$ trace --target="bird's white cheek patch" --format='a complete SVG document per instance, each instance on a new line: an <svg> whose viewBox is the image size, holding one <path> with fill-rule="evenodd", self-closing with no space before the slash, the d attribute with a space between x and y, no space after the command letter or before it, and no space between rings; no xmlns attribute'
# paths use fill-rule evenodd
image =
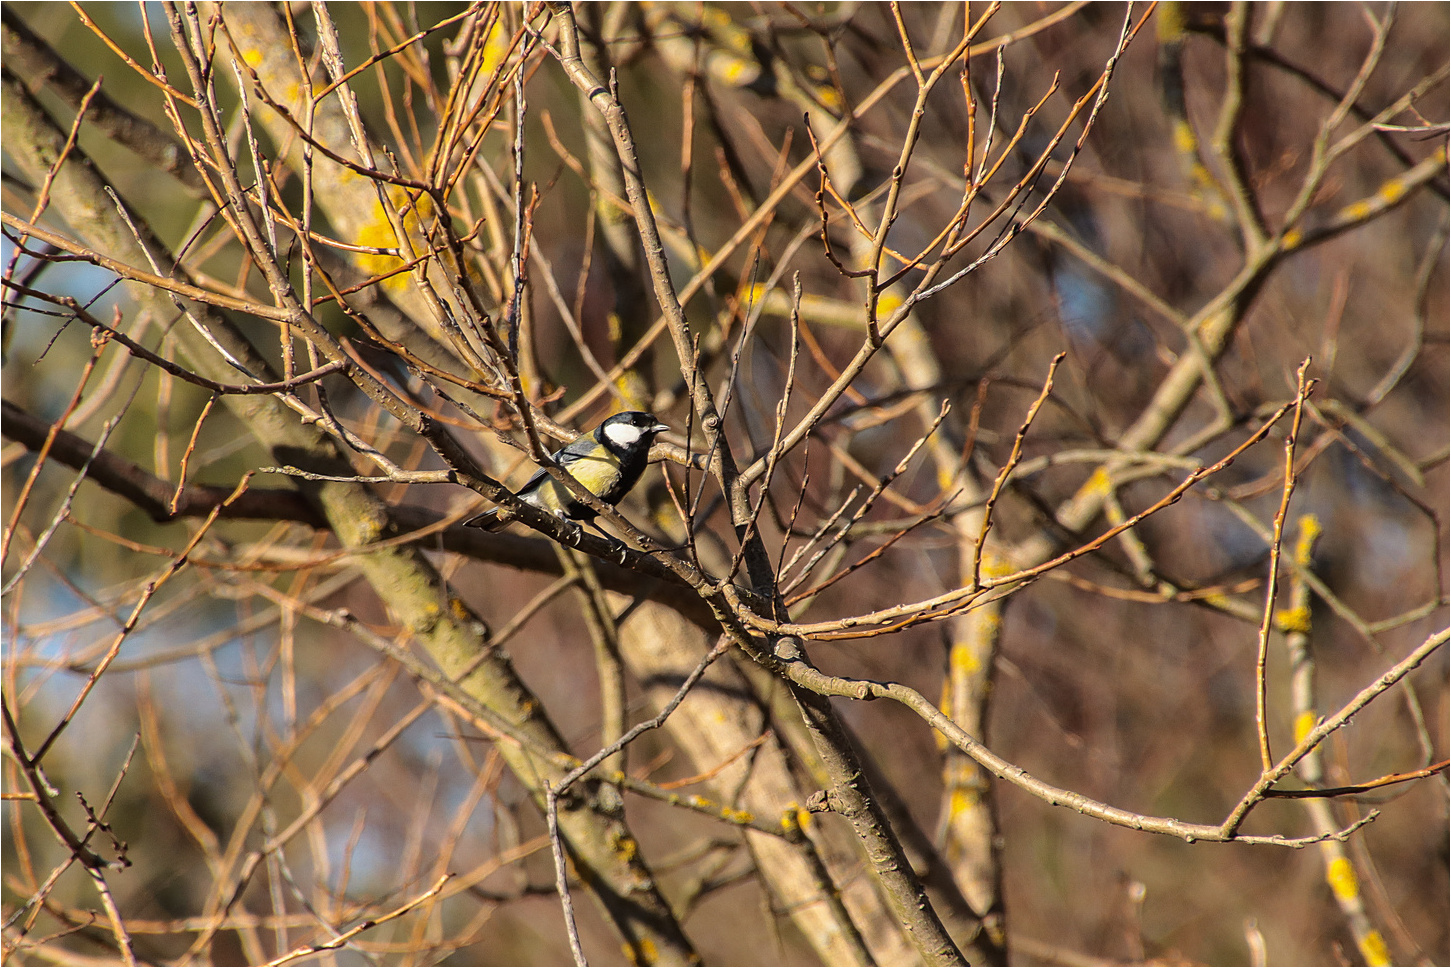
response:
<svg viewBox="0 0 1451 968"><path fill-rule="evenodd" d="M605 428L604 434L615 446L623 448L628 447L638 441L642 433L638 428L625 424L616 424Z"/></svg>

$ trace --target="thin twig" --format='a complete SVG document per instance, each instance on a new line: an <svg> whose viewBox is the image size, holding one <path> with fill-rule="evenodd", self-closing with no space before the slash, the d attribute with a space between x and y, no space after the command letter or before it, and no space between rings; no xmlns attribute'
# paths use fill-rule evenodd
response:
<svg viewBox="0 0 1451 968"><path fill-rule="evenodd" d="M685 680L672 698L654 718L639 723L614 742L606 746L546 789L546 814L555 865L556 888L562 905L567 933L576 964L582 967L587 965L579 937L568 882L564 841L560 834L558 818L559 800L574 783L645 732L660 727L681 703L712 664L729 650L732 641L723 635Z"/></svg>
<svg viewBox="0 0 1451 968"><path fill-rule="evenodd" d="M1316 381L1306 381L1306 376L1311 360L1307 357L1297 370L1297 386L1293 417L1290 429L1285 441L1284 480L1280 502L1273 524L1273 535L1270 545L1270 560L1264 612L1259 632L1255 675L1256 689L1256 723L1263 771L1271 770L1272 762L1268 732L1266 701L1267 688L1266 667L1269 640L1278 588L1278 577L1281 543L1284 524L1296 479L1294 455L1303 416L1304 404Z"/></svg>

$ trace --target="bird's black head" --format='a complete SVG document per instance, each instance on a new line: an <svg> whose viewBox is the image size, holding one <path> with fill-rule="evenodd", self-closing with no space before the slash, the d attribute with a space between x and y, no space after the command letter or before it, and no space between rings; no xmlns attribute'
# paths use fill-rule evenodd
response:
<svg viewBox="0 0 1451 968"><path fill-rule="evenodd" d="M655 435L669 428L658 420L653 414L637 411L627 411L612 416L602 422L595 432L596 439L613 452L621 456L647 453Z"/></svg>

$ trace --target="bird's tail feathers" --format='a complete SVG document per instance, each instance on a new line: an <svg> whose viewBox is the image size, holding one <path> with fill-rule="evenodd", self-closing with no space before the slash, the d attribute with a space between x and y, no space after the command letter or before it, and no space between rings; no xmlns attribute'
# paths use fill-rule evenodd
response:
<svg viewBox="0 0 1451 968"><path fill-rule="evenodd" d="M506 527L512 521L509 517L502 514L500 509L496 508L484 512L471 518L464 522L464 526L478 528L490 532L497 532Z"/></svg>

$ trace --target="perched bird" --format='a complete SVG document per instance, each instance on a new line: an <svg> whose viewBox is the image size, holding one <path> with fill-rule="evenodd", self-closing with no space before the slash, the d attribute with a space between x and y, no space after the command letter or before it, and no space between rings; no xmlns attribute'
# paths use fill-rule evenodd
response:
<svg viewBox="0 0 1451 968"><path fill-rule="evenodd" d="M638 481L647 465L649 451L655 435L669 428L648 412L628 411L611 416L592 431L554 453L551 458L605 504L616 505ZM596 516L595 511L576 500L566 487L552 478L546 470L540 468L516 494L522 501L562 518L590 524ZM498 507L469 519L464 525L497 532L515 519L508 508Z"/></svg>

